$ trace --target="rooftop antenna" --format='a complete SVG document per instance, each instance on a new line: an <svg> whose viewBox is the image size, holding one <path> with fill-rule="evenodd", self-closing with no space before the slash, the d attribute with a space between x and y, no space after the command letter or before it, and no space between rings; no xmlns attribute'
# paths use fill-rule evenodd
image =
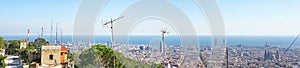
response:
<svg viewBox="0 0 300 68"><path fill-rule="evenodd" d="M297 36L292 42L289 46L284 52L281 56L282 58L290 48L293 44L294 46L294 44L298 38L299 38L300 34L298 35Z"/></svg>
<svg viewBox="0 0 300 68"><path fill-rule="evenodd" d="M56 34L55 45L57 45L58 37L58 30L57 32L58 28L58 23L56 23Z"/></svg>
<svg viewBox="0 0 300 68"><path fill-rule="evenodd" d="M51 31L50 29L51 40L50 44L53 44L53 33L52 35L53 29L53 17L51 20Z"/></svg>
<svg viewBox="0 0 300 68"><path fill-rule="evenodd" d="M30 39L30 28L28 28L27 31L27 39L25 40L29 41Z"/></svg>
<svg viewBox="0 0 300 68"><path fill-rule="evenodd" d="M61 36L60 41L61 39L60 44L62 44L63 40L63 34L61 29L60 31L60 38Z"/></svg>

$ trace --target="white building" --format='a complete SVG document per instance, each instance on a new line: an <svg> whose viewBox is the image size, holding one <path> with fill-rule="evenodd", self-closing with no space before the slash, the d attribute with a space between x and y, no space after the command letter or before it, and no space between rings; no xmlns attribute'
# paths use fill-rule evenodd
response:
<svg viewBox="0 0 300 68"><path fill-rule="evenodd" d="M19 57L20 56L7 56L7 59L6 57L5 62L7 66L4 68L22 68L23 64Z"/></svg>

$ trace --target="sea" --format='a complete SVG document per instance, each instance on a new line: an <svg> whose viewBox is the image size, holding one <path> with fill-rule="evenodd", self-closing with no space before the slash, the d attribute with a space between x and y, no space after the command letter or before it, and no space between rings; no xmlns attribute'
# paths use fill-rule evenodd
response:
<svg viewBox="0 0 300 68"><path fill-rule="evenodd" d="M226 45L231 46L237 45L250 46L263 46L267 43L276 46L285 46L290 45L292 41L297 37L295 36L226 36ZM115 37L116 43L125 44L144 44L146 45L155 43L158 44L162 37L158 35L133 35L131 36L127 36L127 40L118 39L120 38L117 36ZM212 36L204 35L202 36L197 36L192 38L196 38L198 40L192 39L188 40L190 39L187 37L184 38L188 38L184 40L186 41L194 41L198 42L191 45L211 45L212 43ZM89 41L98 44L103 44L111 42L111 36L109 35L97 35L93 36L88 36L91 37L93 41ZM180 39L184 37L185 36L177 36L173 35L171 36L167 36L165 37L165 41L166 45L178 45L182 44L183 41ZM27 38L27 35L0 35L0 37L2 37L6 40L23 40ZM69 35L63 35L61 36L57 36L57 40L60 41L76 42L73 38L77 36ZM38 38L42 36L36 35L32 35L29 37L30 41L34 41L37 37ZM45 35L47 36L43 36L47 41L51 41L51 36L49 35ZM297 39L294 45L295 46L296 46L300 45L300 38L298 41ZM52 35L52 40L55 40L56 38L55 34L53 37Z"/></svg>

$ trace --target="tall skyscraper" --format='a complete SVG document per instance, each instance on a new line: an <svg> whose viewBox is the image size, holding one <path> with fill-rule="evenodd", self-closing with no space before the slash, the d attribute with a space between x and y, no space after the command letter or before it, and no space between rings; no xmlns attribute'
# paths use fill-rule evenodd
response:
<svg viewBox="0 0 300 68"><path fill-rule="evenodd" d="M276 51L276 57L275 55L276 59L276 60L280 61L280 57L278 49Z"/></svg>

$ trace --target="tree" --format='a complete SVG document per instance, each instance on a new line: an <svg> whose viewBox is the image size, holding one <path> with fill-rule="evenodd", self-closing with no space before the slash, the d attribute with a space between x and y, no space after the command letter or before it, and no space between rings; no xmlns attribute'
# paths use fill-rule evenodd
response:
<svg viewBox="0 0 300 68"><path fill-rule="evenodd" d="M5 38L0 37L0 52L3 52L2 48L3 49L5 49L6 48L8 44L6 40L3 39Z"/></svg>
<svg viewBox="0 0 300 68"><path fill-rule="evenodd" d="M29 42L29 45L25 48L28 50L34 50L38 48L37 45L36 47L34 42Z"/></svg>
<svg viewBox="0 0 300 68"><path fill-rule="evenodd" d="M79 57L76 62L76 66L78 66L80 68L86 68L84 67L93 68L130 68L139 67L146 68L150 68L150 65L145 63L128 58L124 57L123 54L110 48L108 48L104 45L95 45L88 49L82 51L79 56ZM157 64L153 67L161 68L159 66L161 65Z"/></svg>
<svg viewBox="0 0 300 68"><path fill-rule="evenodd" d="M20 47L20 40L9 40L8 43L9 43L8 48L11 49L19 49Z"/></svg>
<svg viewBox="0 0 300 68"><path fill-rule="evenodd" d="M29 64L30 60L29 56L30 58L30 51L27 49L21 49L20 48L19 53L20 58L24 60L26 64Z"/></svg>
<svg viewBox="0 0 300 68"><path fill-rule="evenodd" d="M112 49L108 48L105 47L107 46L101 45L94 45L92 48L82 51L80 55L79 56L79 60L81 61L77 62L77 66L79 66L79 68L89 67L90 68L96 68L101 67L110 68L115 67L119 68L123 68L124 65L123 64L118 58L117 60L117 56L119 56L123 57L123 55L117 55Z"/></svg>
<svg viewBox="0 0 300 68"><path fill-rule="evenodd" d="M20 40L10 40L6 42L8 42L8 47L6 49L6 54L11 55L18 55L18 50L16 50L20 48Z"/></svg>
<svg viewBox="0 0 300 68"><path fill-rule="evenodd" d="M69 49L68 51L67 58L73 61L74 59L74 55L71 53L70 53Z"/></svg>
<svg viewBox="0 0 300 68"><path fill-rule="evenodd" d="M0 48L3 49L5 48L5 41L1 36L0 38Z"/></svg>
<svg viewBox="0 0 300 68"><path fill-rule="evenodd" d="M92 48L82 51L80 55L79 54L79 59L80 60L76 61L76 66L78 66L78 68L94 68L101 67L101 65L99 65L100 61L98 61L97 56L98 56Z"/></svg>
<svg viewBox="0 0 300 68"><path fill-rule="evenodd" d="M39 47L44 45L48 45L50 43L43 38L38 38L36 39L35 39L34 43L36 47Z"/></svg>
<svg viewBox="0 0 300 68"><path fill-rule="evenodd" d="M5 60L7 57L8 56L4 56L0 55L0 68L5 68L6 64L5 65Z"/></svg>

